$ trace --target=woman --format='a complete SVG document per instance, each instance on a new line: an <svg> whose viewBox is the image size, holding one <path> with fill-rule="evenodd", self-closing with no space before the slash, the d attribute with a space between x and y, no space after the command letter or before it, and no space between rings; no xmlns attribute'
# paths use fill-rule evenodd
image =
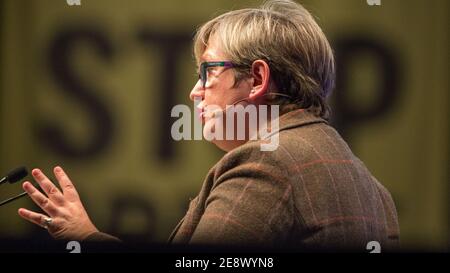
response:
<svg viewBox="0 0 450 273"><path fill-rule="evenodd" d="M326 101L334 86L335 70L332 50L324 34L307 10L292 1L267 1L259 9L245 9L228 12L206 23L198 30L194 43L194 51L199 68L199 80L190 94L190 99L200 101L198 107L204 127L204 135L213 134L212 142L227 153L209 172L198 196L190 202L189 210L168 239L170 243L284 247L353 247L363 250L369 241L378 241L383 249L397 245L399 232L395 206L389 193L370 173L364 165L351 151L346 143L328 123L329 108ZM112 236L99 232L90 220L71 181L59 166L54 171L62 192L37 168L31 173L47 195L41 194L28 181L22 186L47 215L20 209L19 213L22 217L46 228L56 238L83 240L116 240ZM243 109L250 106L271 108L267 119L257 110L258 124L254 126L255 120L228 109L239 105ZM265 150L261 147L273 136L277 136L277 142L273 149ZM231 126L223 120L236 120ZM268 128L267 134L261 135L262 128ZM238 137L244 128L244 137Z"/></svg>

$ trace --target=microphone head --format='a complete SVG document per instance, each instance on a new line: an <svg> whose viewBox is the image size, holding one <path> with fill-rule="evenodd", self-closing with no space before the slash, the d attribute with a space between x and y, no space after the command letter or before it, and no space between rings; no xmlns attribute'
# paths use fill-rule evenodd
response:
<svg viewBox="0 0 450 273"><path fill-rule="evenodd" d="M27 171L26 167L22 166L13 170L8 173L7 178L9 183L14 183L22 179L28 175L28 171Z"/></svg>

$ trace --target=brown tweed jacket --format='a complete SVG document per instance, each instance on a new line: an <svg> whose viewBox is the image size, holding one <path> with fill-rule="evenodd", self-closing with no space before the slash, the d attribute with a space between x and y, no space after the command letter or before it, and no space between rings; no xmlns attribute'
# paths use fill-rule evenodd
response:
<svg viewBox="0 0 450 273"><path fill-rule="evenodd" d="M188 244L240 246L257 246L299 248L348 248L365 251L367 243L371 241L379 241L382 251L393 249L398 245L399 229L395 205L389 193L371 174L360 160L355 156L342 138L326 121L303 110L296 110L281 116L279 122L279 148L271 152L261 151L259 141L251 141L227 153L209 172L197 197L191 201L187 212L170 236L169 243L176 244ZM119 239L100 232L91 235L87 240L111 241Z"/></svg>
<svg viewBox="0 0 450 273"><path fill-rule="evenodd" d="M279 147L274 151L261 151L259 141L251 141L227 153L209 172L197 197L191 201L187 212L170 236L169 242L175 244L197 244L242 246L295 247L308 247L355 248L364 251L369 241L379 241L382 250L391 249L397 245L399 236L399 228L395 205L388 191L374 178L366 167L352 152L340 135L324 120L304 110L296 110L281 116L279 120Z"/></svg>

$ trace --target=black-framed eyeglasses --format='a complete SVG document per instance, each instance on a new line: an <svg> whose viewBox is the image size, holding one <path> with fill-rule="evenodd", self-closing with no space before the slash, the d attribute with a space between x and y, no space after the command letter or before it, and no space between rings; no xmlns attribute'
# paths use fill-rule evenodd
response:
<svg viewBox="0 0 450 273"><path fill-rule="evenodd" d="M203 88L205 88L206 87L207 77L208 76L207 69L213 67L220 67L231 68L235 66L232 62L228 61L216 61L214 62L205 62L201 63L200 68L199 75L199 79L201 80Z"/></svg>

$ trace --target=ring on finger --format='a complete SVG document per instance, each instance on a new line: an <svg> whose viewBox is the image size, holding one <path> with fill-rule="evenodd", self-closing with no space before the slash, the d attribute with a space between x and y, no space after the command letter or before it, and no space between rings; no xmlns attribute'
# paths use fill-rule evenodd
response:
<svg viewBox="0 0 450 273"><path fill-rule="evenodd" d="M43 228L48 229L51 224L52 224L53 220L51 217L45 217L42 225Z"/></svg>

